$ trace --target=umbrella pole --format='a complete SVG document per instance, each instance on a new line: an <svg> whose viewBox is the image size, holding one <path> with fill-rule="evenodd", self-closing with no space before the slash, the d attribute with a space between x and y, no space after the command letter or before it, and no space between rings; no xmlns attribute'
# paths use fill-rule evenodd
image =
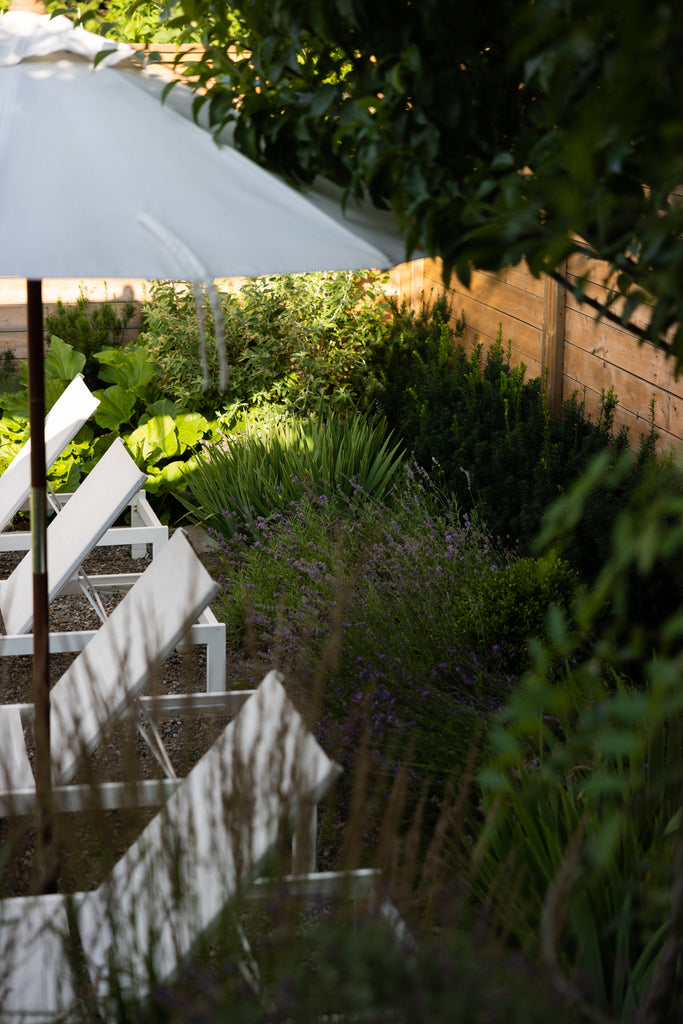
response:
<svg viewBox="0 0 683 1024"><path fill-rule="evenodd" d="M44 429L45 409L42 281L27 280L29 414L31 445L31 541L33 572L33 615L34 653L33 657L35 762L39 865L41 874L40 887L45 892L54 888L52 864L52 791L50 757L50 703L47 550L46 458Z"/></svg>

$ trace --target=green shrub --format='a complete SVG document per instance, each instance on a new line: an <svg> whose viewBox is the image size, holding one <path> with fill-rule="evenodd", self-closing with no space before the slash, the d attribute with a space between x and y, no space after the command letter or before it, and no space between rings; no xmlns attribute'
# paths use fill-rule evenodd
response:
<svg viewBox="0 0 683 1024"><path fill-rule="evenodd" d="M201 455L193 461L187 476L191 497L186 503L196 520L228 538L236 531L254 532L257 519L267 518L307 492L317 495L350 494L357 488L378 499L391 489L404 457L399 445L392 445L389 433L381 422L369 426L361 417L349 416L343 419L332 410L323 421L311 416L301 420L290 419L261 426L243 420L245 430L225 436L222 443L205 446Z"/></svg>
<svg viewBox="0 0 683 1024"><path fill-rule="evenodd" d="M469 603L463 606L459 627L468 643L481 650L494 650L509 671L519 675L529 665L529 639L546 638L548 614L552 605L568 610L578 583L577 575L566 562L551 553L541 558L519 558L503 564L481 577Z"/></svg>
<svg viewBox="0 0 683 1024"><path fill-rule="evenodd" d="M217 391L218 367L212 313L208 303L205 310L210 386L205 395L202 390L198 321L193 292L167 283L156 283L143 310L143 331L139 339L159 368L159 386L166 397L204 413L235 404L248 409L268 403L278 403L286 413L306 414L322 408L351 407L347 384L355 368L362 365L365 346L380 328L384 308L377 289L378 276L341 273L257 278L243 283L238 291L222 292L219 297L230 373L226 394Z"/></svg>
<svg viewBox="0 0 683 1024"><path fill-rule="evenodd" d="M21 381L19 365L13 349L5 349L0 356L0 393L4 393L13 392L19 390L21 386Z"/></svg>
<svg viewBox="0 0 683 1024"><path fill-rule="evenodd" d="M600 414L594 423L587 414L584 401L578 393L565 402L561 419L549 417L539 378L527 380L524 366L512 368L500 334L485 356L479 343L468 356L458 341L465 325L460 321L449 327L450 308L443 296L431 305L424 302L416 312L392 299L386 330L366 348L366 366L353 377L352 385L358 406L370 415L379 413L441 487L455 497L463 511L477 507L492 535L524 555L530 554L545 509L577 479L593 455L606 449L614 460L627 446L627 434L613 429L617 398L611 390L603 393ZM627 502L643 477L662 464L655 454L656 435L653 428L641 440L638 460L617 488L598 488L592 493L590 513L574 526L565 556L584 579L593 579L604 559L611 524L617 509Z"/></svg>
<svg viewBox="0 0 683 1024"><path fill-rule="evenodd" d="M236 534L222 542L214 571L223 583L222 607L218 613L227 623L233 670L245 683L252 683L267 665L280 667L314 705L321 694L323 712L314 716L322 743L347 765L354 758L365 734L373 760L373 802L397 765L411 766L410 806L414 808L423 781L432 788L427 819L438 813L437 794L443 792L452 774L461 772L489 714L505 700L515 681L487 651L468 645L458 633L459 607L468 602L480 576L490 572L492 557L487 536L471 525L460 522L455 507L444 513L426 476L408 467L387 501L376 501L361 491L321 499L309 491L267 520L255 520L256 541Z"/></svg>
<svg viewBox="0 0 683 1024"><path fill-rule="evenodd" d="M85 356L85 363L82 371L86 382L91 390L95 390L100 382L98 366L94 358L94 354L107 347L117 347L123 344L126 329L137 309L133 301L126 301L119 310L114 304L107 301L92 306L82 291L75 305L67 305L58 299L55 313L45 315L44 328L47 340L55 336Z"/></svg>

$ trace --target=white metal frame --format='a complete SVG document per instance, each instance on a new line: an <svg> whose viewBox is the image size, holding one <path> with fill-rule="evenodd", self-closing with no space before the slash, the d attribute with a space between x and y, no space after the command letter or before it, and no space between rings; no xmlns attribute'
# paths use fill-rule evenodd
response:
<svg viewBox="0 0 683 1024"><path fill-rule="evenodd" d="M130 546L132 558L144 558L147 554L147 545L152 544L152 557L156 557L162 546L167 542L169 534L168 527L162 524L154 511L144 490L139 490L127 504L130 510L131 524L124 526L110 527L97 542L96 546ZM31 546L31 536L29 531L14 531L0 533L0 551L28 551ZM49 491L48 498L54 510L59 511L73 496L73 492L62 492L56 493ZM24 502L20 510L28 511L29 506L28 502Z"/></svg>
<svg viewBox="0 0 683 1024"><path fill-rule="evenodd" d="M92 394L80 373L73 379L48 413L45 420L46 468L50 468L100 404L98 399ZM29 439L0 476L0 552L27 551L31 548L31 531L5 530L17 512L30 510L30 443ZM146 557L147 544L152 544L154 558L168 538L168 529L160 523L143 490L139 490L129 501L131 526L109 528L97 542L99 546L130 545L132 558ZM64 492L56 494L48 486L48 501L56 513L74 495Z"/></svg>
<svg viewBox="0 0 683 1024"><path fill-rule="evenodd" d="M75 774L80 760L97 746L104 731L134 705L158 664L164 661L215 596L219 589L196 556L182 530L178 530L79 655L52 689L50 719L52 780L56 789L66 786ZM31 705L0 704L0 801L4 815L12 814L15 801L35 799L33 776L24 730L31 722L33 711ZM183 702L175 695L172 699L188 708L197 704L199 695L186 695ZM143 711L144 725L155 720L148 705L142 704L135 712ZM152 749L163 758L162 748L157 736L151 733ZM208 694L214 701L219 695Z"/></svg>

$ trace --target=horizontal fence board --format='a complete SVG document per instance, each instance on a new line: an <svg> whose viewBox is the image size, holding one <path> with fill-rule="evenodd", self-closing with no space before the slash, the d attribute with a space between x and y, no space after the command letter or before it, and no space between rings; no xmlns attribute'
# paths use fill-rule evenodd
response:
<svg viewBox="0 0 683 1024"><path fill-rule="evenodd" d="M601 303L606 303L609 295L610 288L594 282L588 282L582 286L582 293L586 298L595 300ZM588 312L591 317L597 317L597 310L591 309L587 303L581 302L567 289L567 306L574 309ZM647 325L648 319L647 306L644 305L634 310L630 317L630 323L639 328L643 328ZM620 331L631 337L636 337L624 324L617 324L602 317L600 323L606 324L611 330ZM626 300L625 296L618 296L611 305L610 310L616 317L621 317ZM567 275L572 284L577 284L577 278L573 275Z"/></svg>
<svg viewBox="0 0 683 1024"><path fill-rule="evenodd" d="M663 391L649 382L624 370L616 364L606 362L582 349L567 343L565 350L564 370L567 387L565 397L569 397L574 388L588 387L599 396L601 390L613 387L619 403L616 412L617 423L622 421L622 415L628 417L630 423L638 423L638 432L647 431L650 421L650 402L655 399L655 427L677 436L683 436L683 401L676 396Z"/></svg>
<svg viewBox="0 0 683 1024"><path fill-rule="evenodd" d="M543 296L534 295L492 275L474 272L468 289L457 293L471 296L489 309L494 320L500 312L513 319L530 325L537 329L537 325L543 321Z"/></svg>
<svg viewBox="0 0 683 1024"><path fill-rule="evenodd" d="M523 291L542 298L544 291L544 283L542 279L533 277L528 269L526 263L521 263L516 266L507 267L498 274L487 272L473 272L483 274L494 279L498 279ZM424 270L425 282L431 288L443 290L443 283L440 260L424 260ZM458 290L465 287L454 274L450 283L450 288Z"/></svg>
<svg viewBox="0 0 683 1024"><path fill-rule="evenodd" d="M149 290L150 282L129 278L104 280L94 279L46 279L42 282L42 296L45 303L55 302L60 298L63 302L76 303L82 290L89 301L124 301L128 299L142 301ZM0 277L0 304L26 304L26 282L23 278L7 277Z"/></svg>
<svg viewBox="0 0 683 1024"><path fill-rule="evenodd" d="M672 370L671 363L664 352L649 343L640 343L627 332L613 328L603 321L597 323L587 314L572 308L566 308L566 343L582 349L607 365L617 366L637 378L643 379L663 391L683 400L683 380L676 381Z"/></svg>
<svg viewBox="0 0 683 1024"><path fill-rule="evenodd" d="M617 293L617 275L614 271L609 275L607 266L604 262L590 261L585 257L581 256L569 261L571 269L567 276L571 284L578 285L578 276L584 268L588 271L587 282L581 283L582 290L587 298L606 303L610 292ZM640 305L630 314L629 323L638 329L644 329L649 321L649 306L646 301ZM618 295L612 303L611 312L619 317L623 311L626 300L626 296ZM603 317L602 319L612 330L621 331L629 338L638 337L624 325L616 324ZM591 309L579 302L572 293L567 292L567 303L577 309ZM595 316L596 311L592 311Z"/></svg>
<svg viewBox="0 0 683 1024"><path fill-rule="evenodd" d="M605 285L607 278L613 283L616 279L616 273L609 271L609 265L604 261L593 259L582 253L572 253L569 257L567 263L567 273L569 277L576 278L585 276L588 281L601 286Z"/></svg>
<svg viewBox="0 0 683 1024"><path fill-rule="evenodd" d="M389 274L390 290L395 292L408 302L411 307L418 307L424 288L424 261L414 261L409 263L402 264L391 270Z"/></svg>

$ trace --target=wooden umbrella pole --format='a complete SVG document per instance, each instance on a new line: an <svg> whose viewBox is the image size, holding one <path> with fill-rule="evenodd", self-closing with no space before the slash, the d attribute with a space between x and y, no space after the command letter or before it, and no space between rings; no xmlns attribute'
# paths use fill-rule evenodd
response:
<svg viewBox="0 0 683 1024"><path fill-rule="evenodd" d="M54 873L52 863L52 792L50 754L50 701L47 548L46 452L44 431L45 409L42 284L41 280L27 280L29 401L31 448L31 535L33 578L34 653L33 657L35 760L37 820L41 878L40 888L46 892L54 887Z"/></svg>

